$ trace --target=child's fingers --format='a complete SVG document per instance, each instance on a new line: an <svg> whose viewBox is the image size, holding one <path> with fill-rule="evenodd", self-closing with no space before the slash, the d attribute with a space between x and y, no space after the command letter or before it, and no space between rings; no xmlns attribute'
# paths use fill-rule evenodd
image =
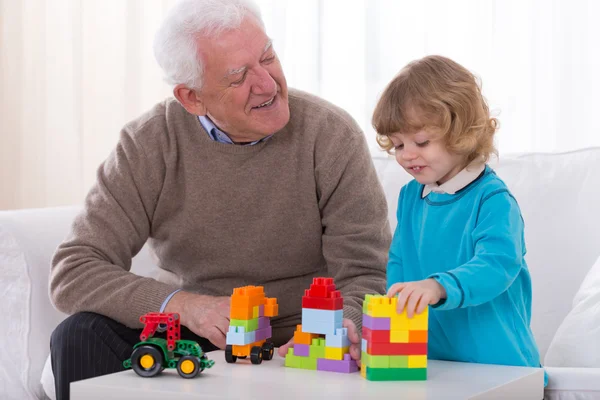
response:
<svg viewBox="0 0 600 400"><path fill-rule="evenodd" d="M397 311L398 313L402 313L406 305L406 303L411 294L414 290L414 288L410 287L404 287L400 293L399 292L397 303Z"/></svg>
<svg viewBox="0 0 600 400"><path fill-rule="evenodd" d="M421 314L425 309L431 302L431 296L424 294L421 298L418 304L418 306L416 312L417 314Z"/></svg>
<svg viewBox="0 0 600 400"><path fill-rule="evenodd" d="M391 286L387 292L386 296L389 297L393 297L399 292L403 290L403 288L407 285L404 283L396 283Z"/></svg>
<svg viewBox="0 0 600 400"><path fill-rule="evenodd" d="M406 308L407 312L407 316L408 318L412 318L417 308L419 301L422 297L423 296L423 292L419 290L414 290L411 294L407 302Z"/></svg>

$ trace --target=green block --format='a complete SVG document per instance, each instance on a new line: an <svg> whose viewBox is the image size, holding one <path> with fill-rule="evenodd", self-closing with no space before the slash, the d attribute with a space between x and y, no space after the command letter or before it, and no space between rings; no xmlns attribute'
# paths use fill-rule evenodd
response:
<svg viewBox="0 0 600 400"><path fill-rule="evenodd" d="M427 380L427 368L374 368L366 367L366 379L373 381L406 381Z"/></svg>
<svg viewBox="0 0 600 400"><path fill-rule="evenodd" d="M306 357L299 357L301 360L301 366L300 368L304 369L313 370L317 370L317 360L316 358Z"/></svg>
<svg viewBox="0 0 600 400"><path fill-rule="evenodd" d="M393 356L389 356L389 368L408 368L408 356L404 356L397 355Z"/></svg>
<svg viewBox="0 0 600 400"><path fill-rule="evenodd" d="M286 354L285 360L285 364L283 364L287 367L296 368L302 368L302 358L307 358L305 357L301 357L293 355L288 352L288 354Z"/></svg>
<svg viewBox="0 0 600 400"><path fill-rule="evenodd" d="M368 366L376 369L383 368L390 368L390 356L382 355L371 355L370 362L371 360L371 365Z"/></svg>
<svg viewBox="0 0 600 400"><path fill-rule="evenodd" d="M372 356L366 352L362 351L361 354L361 365L366 367L369 366L370 368L371 364L371 358Z"/></svg>
<svg viewBox="0 0 600 400"><path fill-rule="evenodd" d="M325 342L323 339L313 339L313 343L314 344L309 347L309 357L314 359L321 358L325 358L326 351ZM322 341L315 344L316 340Z"/></svg>
<svg viewBox="0 0 600 400"><path fill-rule="evenodd" d="M230 322L230 326L234 326L238 327L240 326L244 327L246 332L250 332L254 331L258 329L258 318L254 318L254 319L245 320L235 319L231 319Z"/></svg>

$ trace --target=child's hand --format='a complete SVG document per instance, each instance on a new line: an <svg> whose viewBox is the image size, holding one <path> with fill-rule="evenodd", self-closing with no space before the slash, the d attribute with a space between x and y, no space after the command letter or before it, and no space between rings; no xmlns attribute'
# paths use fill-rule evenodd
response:
<svg viewBox="0 0 600 400"><path fill-rule="evenodd" d="M442 299L446 298L447 295L444 287L435 280L430 278L425 280L401 283L397 283L391 286L387 293L387 297L392 297L398 294L397 307L398 313L401 313L406 305L407 317L411 318L415 313L419 314L424 311L426 306L436 304Z"/></svg>

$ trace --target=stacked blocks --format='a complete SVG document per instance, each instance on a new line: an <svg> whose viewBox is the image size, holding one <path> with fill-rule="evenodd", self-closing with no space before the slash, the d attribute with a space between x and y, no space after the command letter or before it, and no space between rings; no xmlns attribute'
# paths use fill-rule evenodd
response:
<svg viewBox="0 0 600 400"><path fill-rule="evenodd" d="M363 305L363 326L362 330L361 375L369 380L376 381L403 380L427 380L427 375L428 308L423 312L409 319L404 309L401 314L397 313L397 297L391 298L379 295L366 295Z"/></svg>
<svg viewBox="0 0 600 400"><path fill-rule="evenodd" d="M357 372L358 367L355 361L351 359L349 352L350 342L348 338L347 328L342 328L343 314L343 299L339 291L335 289L335 285L332 278L321 278L313 278L310 289L306 290L302 300L302 324L297 326L294 336L294 346L288 350L285 360L285 366L295 368L348 373Z"/></svg>
<svg viewBox="0 0 600 400"><path fill-rule="evenodd" d="M270 323L270 317L278 316L278 308L277 299L265 297L264 288L260 286L244 286L246 287L235 288L231 297L230 310L230 321L229 330L226 336L226 358L228 362L235 362L237 357L246 357L252 354L253 348L261 348L261 354L251 358L253 363L260 363L264 359L272 359L273 345L265 342L272 336L272 329Z"/></svg>

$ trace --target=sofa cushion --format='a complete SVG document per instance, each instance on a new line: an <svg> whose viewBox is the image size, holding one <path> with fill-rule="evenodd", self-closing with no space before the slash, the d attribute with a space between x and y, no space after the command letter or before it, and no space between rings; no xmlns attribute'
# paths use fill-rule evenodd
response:
<svg viewBox="0 0 600 400"><path fill-rule="evenodd" d="M553 367L577 367L600 368L600 259L599 257L594 266L590 269L573 300L573 307L558 329L551 343L545 358L545 365Z"/></svg>

